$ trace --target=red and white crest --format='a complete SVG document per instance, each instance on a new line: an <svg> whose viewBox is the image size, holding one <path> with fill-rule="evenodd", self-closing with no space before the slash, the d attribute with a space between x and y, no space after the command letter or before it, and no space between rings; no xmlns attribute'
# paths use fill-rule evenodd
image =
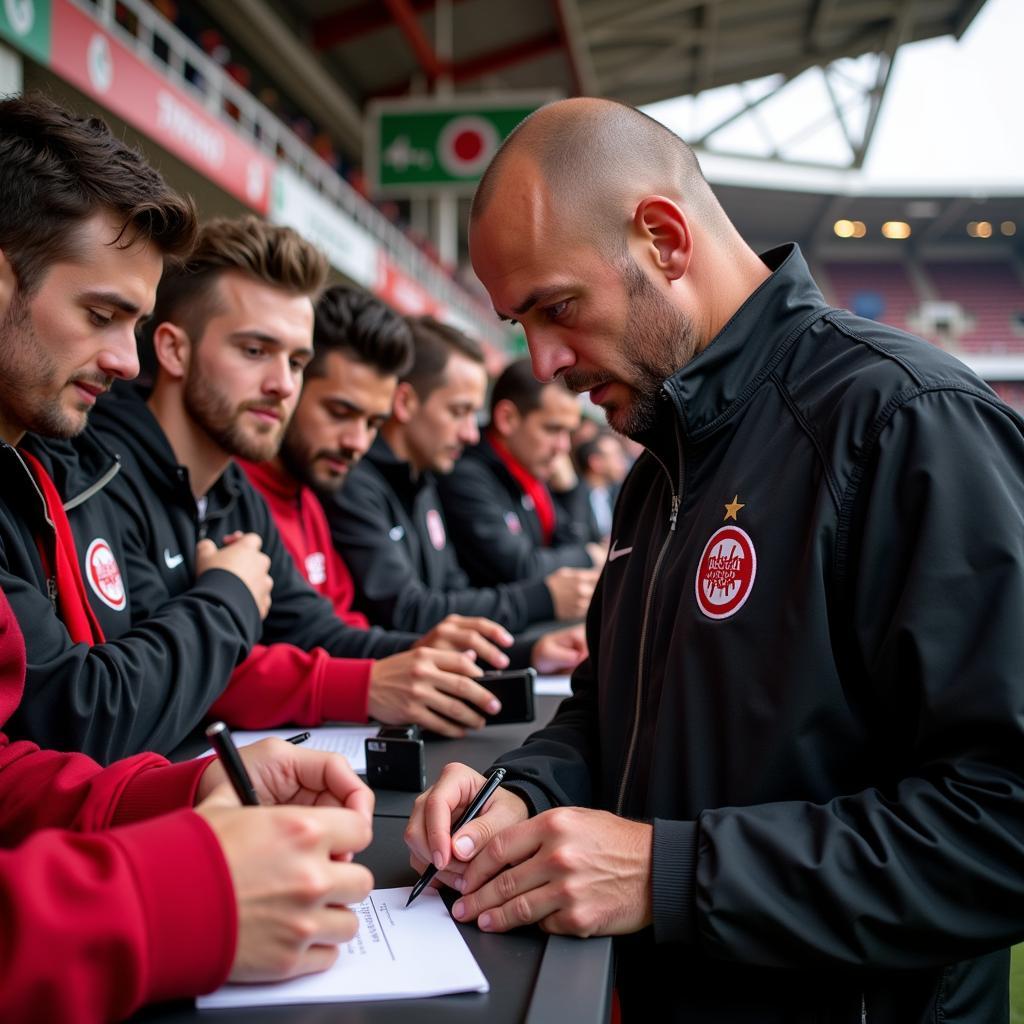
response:
<svg viewBox="0 0 1024 1024"><path fill-rule="evenodd" d="M86 578L96 595L108 606L116 611L124 610L127 602L125 588L120 570L109 544L103 538L96 538L89 544L85 559Z"/></svg>
<svg viewBox="0 0 1024 1024"><path fill-rule="evenodd" d="M304 563L308 582L311 586L318 587L322 585L326 582L327 575L326 570L326 558L323 552L313 552L306 556Z"/></svg>
<svg viewBox="0 0 1024 1024"><path fill-rule="evenodd" d="M697 603L704 614L712 619L724 619L732 616L742 607L751 593L756 573L756 554L750 536L737 526L727 525L718 529L707 542L699 563L695 581Z"/></svg>
<svg viewBox="0 0 1024 1024"><path fill-rule="evenodd" d="M439 552L445 548L447 540L444 523L439 511L435 507L427 510L425 517L428 534L432 544Z"/></svg>

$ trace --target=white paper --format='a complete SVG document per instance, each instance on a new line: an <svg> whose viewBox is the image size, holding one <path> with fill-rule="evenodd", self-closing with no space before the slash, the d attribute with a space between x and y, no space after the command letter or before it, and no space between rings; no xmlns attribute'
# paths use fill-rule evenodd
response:
<svg viewBox="0 0 1024 1024"><path fill-rule="evenodd" d="M411 887L373 890L367 899L352 907L360 919L360 929L354 940L340 946L339 959L325 972L278 983L239 985L228 984L211 994L197 999L199 1009L250 1006L415 998L462 992L488 992L489 985L436 890L428 886L409 908L405 907Z"/></svg>
<svg viewBox="0 0 1024 1024"><path fill-rule="evenodd" d="M536 677L534 685L534 695L567 696L571 695L570 675L547 675Z"/></svg>
<svg viewBox="0 0 1024 1024"><path fill-rule="evenodd" d="M302 732L310 731L310 738L301 745L313 749L339 753L347 758L353 770L359 774L366 774L366 764L364 739L376 736L379 726L337 726L311 728L307 730L300 727L262 731L232 731L232 737L236 746L240 748L268 737L288 738ZM202 756L212 754L213 750L207 750Z"/></svg>

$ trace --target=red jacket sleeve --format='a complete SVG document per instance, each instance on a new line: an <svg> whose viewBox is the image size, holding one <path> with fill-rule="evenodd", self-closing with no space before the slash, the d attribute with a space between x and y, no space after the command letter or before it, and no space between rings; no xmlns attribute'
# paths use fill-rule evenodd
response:
<svg viewBox="0 0 1024 1024"><path fill-rule="evenodd" d="M224 983L233 961L237 923L231 879L217 840L203 819L188 809L152 820L95 834L42 830L13 850L0 852L0 912L5 923L0 933L0 989L3 993L5 1021L50 1020L76 1024L121 1019L146 1002L206 993Z"/></svg>
<svg viewBox="0 0 1024 1024"><path fill-rule="evenodd" d="M368 700L372 659L345 659L332 657L321 648L306 651L288 644L256 645L249 655L233 672L227 688L211 709L211 716L222 718L230 725L251 729L266 728L291 723L314 726L327 721L366 722L368 715Z"/></svg>

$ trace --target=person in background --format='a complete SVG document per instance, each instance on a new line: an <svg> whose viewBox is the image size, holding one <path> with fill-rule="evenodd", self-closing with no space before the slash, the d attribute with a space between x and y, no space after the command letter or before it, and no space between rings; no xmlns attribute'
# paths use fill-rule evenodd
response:
<svg viewBox="0 0 1024 1024"><path fill-rule="evenodd" d="M83 1024L125 1017L145 1002L200 994L228 980L274 980L322 969L335 958L334 944L353 935L358 923L343 904L362 898L373 883L368 871L347 861L369 842L373 797L341 759L281 743L260 744L242 754L263 801L321 805L242 810L225 785L222 769L206 759L173 766L155 755L142 755L104 769L80 754L53 752L0 733L0 899L6 911L0 981L7 1020L57 1020ZM101 660L62 504L46 471L19 447L29 426L63 438L79 433L99 391L137 368L133 327L150 308L164 257L186 254L196 231L193 205L172 192L138 152L119 142L100 119L81 117L38 95L0 99L0 448L6 481L0 511L3 558L0 577L0 728L6 727L26 695L26 652L21 625L5 592L9 584L18 594L25 627L84 662Z"/></svg>
<svg viewBox="0 0 1024 1024"><path fill-rule="evenodd" d="M589 544L577 539L569 523L560 518L547 484L558 458L568 455L571 433L580 423L579 400L559 382L540 384L533 376L528 359L511 363L496 381L490 397L490 421L477 445L468 449L449 474L438 478L439 491L460 564L477 587L543 578L562 566L586 568L602 566L605 553L599 544Z"/></svg>
<svg viewBox="0 0 1024 1024"><path fill-rule="evenodd" d="M589 393L612 427L646 446L619 495L608 558L588 616L589 659L573 674L573 690L550 723L497 762L509 773L489 808L452 838L449 829L482 780L465 765L450 765L417 804L407 832L415 867L431 861L460 893L452 915L492 932L536 922L551 933L617 935L617 983L624 1019L722 1023L824 1021L991 1023L1008 1021L1008 949L1024 932L1024 422L963 364L927 342L827 305L793 243L756 255L729 221L686 143L643 113L610 101L577 98L543 107L510 135L481 180L469 222L472 263L499 314L523 323L537 377Z"/></svg>
<svg viewBox="0 0 1024 1024"><path fill-rule="evenodd" d="M450 472L465 443L478 438L474 417L483 402L486 379L479 347L463 333L427 317L401 321L376 299L340 288L333 299L319 308L317 342L326 352L324 372L308 384L282 449L282 462L319 494L329 519L335 547L356 576L356 602L375 623L394 627L425 631L448 615L484 616L519 634L534 624L582 616L595 583L593 570L562 569L538 581L472 588L455 558L436 490L435 474ZM509 650L514 666L532 664L546 673L574 668L583 654L581 629L575 627L522 638ZM414 358L399 377L387 354L400 326L407 335ZM352 307L374 315L352 316Z"/></svg>
<svg viewBox="0 0 1024 1024"><path fill-rule="evenodd" d="M603 427L592 439L584 441L573 449L573 459L582 486L582 493L586 500L586 509L581 511L581 517L585 514L590 525L589 537L607 546L610 540L613 514L616 497L628 470L626 457L621 440L613 431Z"/></svg>

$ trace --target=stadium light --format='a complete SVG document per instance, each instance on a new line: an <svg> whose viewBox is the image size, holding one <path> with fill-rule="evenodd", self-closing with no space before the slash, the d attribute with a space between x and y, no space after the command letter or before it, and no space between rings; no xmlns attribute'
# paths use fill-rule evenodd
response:
<svg viewBox="0 0 1024 1024"><path fill-rule="evenodd" d="M835 222L833 228L835 235L841 238L863 238L866 234L866 227L864 222L844 219L840 219Z"/></svg>
<svg viewBox="0 0 1024 1024"><path fill-rule="evenodd" d="M893 239L907 239L911 234L911 227L907 222L901 221L887 221L882 225L881 232L886 238Z"/></svg>

